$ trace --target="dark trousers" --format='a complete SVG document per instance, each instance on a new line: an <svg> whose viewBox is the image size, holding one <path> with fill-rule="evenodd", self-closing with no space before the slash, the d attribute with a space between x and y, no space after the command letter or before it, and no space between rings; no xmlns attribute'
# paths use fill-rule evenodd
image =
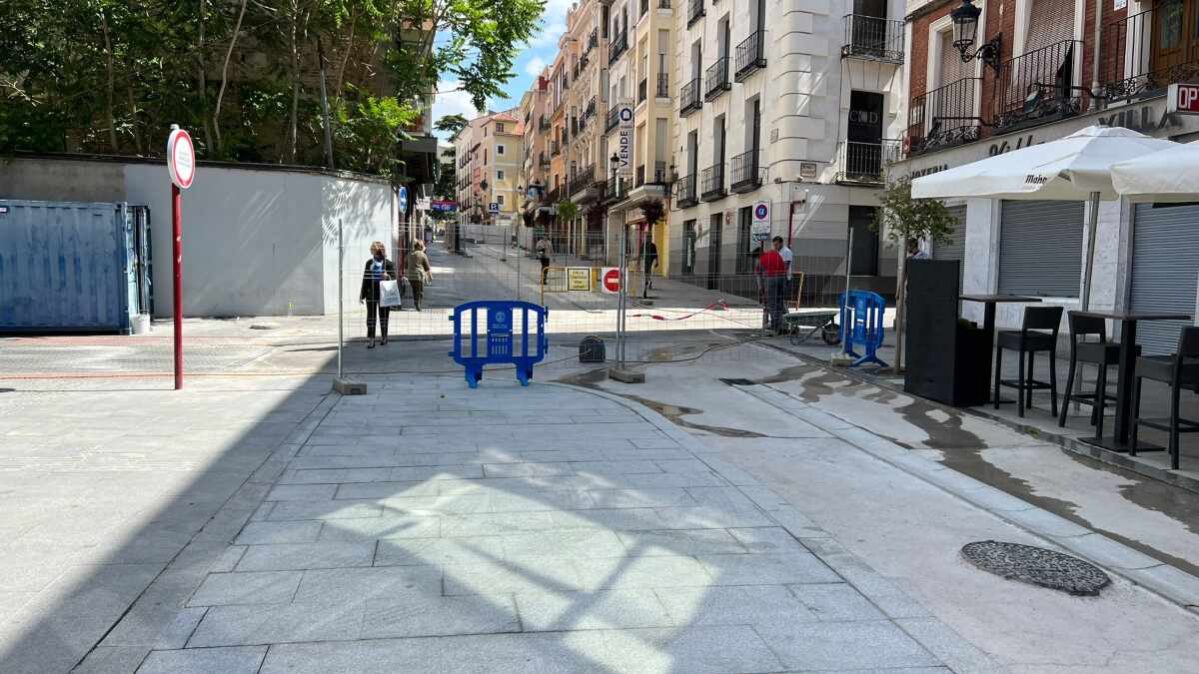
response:
<svg viewBox="0 0 1199 674"><path fill-rule="evenodd" d="M784 309L784 296L787 280L784 276L766 277L766 299L770 328L779 332L782 328Z"/></svg>
<svg viewBox="0 0 1199 674"><path fill-rule="evenodd" d="M420 279L414 279L410 278L408 282L411 288L415 308L418 310L420 309L423 296L424 280Z"/></svg>
<svg viewBox="0 0 1199 674"><path fill-rule="evenodd" d="M380 306L377 301L367 300L366 304L367 308L367 335L368 339L374 339L376 334L376 318L378 319L381 337L386 339L388 332L388 323L390 307Z"/></svg>
<svg viewBox="0 0 1199 674"><path fill-rule="evenodd" d="M550 259L547 257L540 257L541 271L541 283L543 286L546 282L548 271L550 264Z"/></svg>

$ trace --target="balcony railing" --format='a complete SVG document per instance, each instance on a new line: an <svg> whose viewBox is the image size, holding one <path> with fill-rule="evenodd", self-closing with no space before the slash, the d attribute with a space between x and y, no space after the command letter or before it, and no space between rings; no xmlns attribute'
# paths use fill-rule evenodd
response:
<svg viewBox="0 0 1199 674"><path fill-rule="evenodd" d="M649 181L650 184L666 184L668 180L667 165L666 161L655 161L654 166L654 172Z"/></svg>
<svg viewBox="0 0 1199 674"><path fill-rule="evenodd" d="M584 109L583 118L585 119L595 115L597 110L597 100L595 96L593 96L589 100Z"/></svg>
<svg viewBox="0 0 1199 674"><path fill-rule="evenodd" d="M616 62L628 48L628 36L627 32L622 32L613 39L610 44L609 55L609 61L610 65Z"/></svg>
<svg viewBox="0 0 1199 674"><path fill-rule="evenodd" d="M1104 29L1103 42L1105 46L1101 62L1101 77L1099 95L1112 102L1160 94L1172 83L1193 82L1199 79L1199 48L1175 49L1163 48L1163 41L1180 47L1187 39L1184 27L1185 3L1181 0L1165 0L1154 7L1140 13L1108 23Z"/></svg>
<svg viewBox="0 0 1199 674"><path fill-rule="evenodd" d="M687 26L690 27L701 18L705 16L706 12L704 5L704 0L689 0L689 4Z"/></svg>
<svg viewBox="0 0 1199 674"><path fill-rule="evenodd" d="M594 181L595 165L589 165L574 175L569 182L569 193L571 197L588 188L594 186L595 180Z"/></svg>
<svg viewBox="0 0 1199 674"><path fill-rule="evenodd" d="M724 182L724 168L723 164L717 164L708 168L704 169L701 175L701 198L705 201L714 201L727 196L727 192Z"/></svg>
<svg viewBox="0 0 1199 674"><path fill-rule="evenodd" d="M550 142L550 147L551 149L550 154L551 158L561 155L561 147L559 141L555 140Z"/></svg>
<svg viewBox="0 0 1199 674"><path fill-rule="evenodd" d="M843 16L844 40L841 53L843 57L847 57L901 64L904 58L904 21L853 14Z"/></svg>
<svg viewBox="0 0 1199 674"><path fill-rule="evenodd" d="M913 98L909 107L907 133L908 154L915 155L979 140L984 123L978 112L976 101L982 82L981 78L964 78Z"/></svg>
<svg viewBox="0 0 1199 674"><path fill-rule="evenodd" d="M705 100L711 100L719 96L732 88L729 79L729 57L721 57L716 59L712 65L708 67L705 73Z"/></svg>
<svg viewBox="0 0 1199 674"><path fill-rule="evenodd" d="M643 102L647 99L648 85L648 79L641 79L638 85L638 103Z"/></svg>
<svg viewBox="0 0 1199 674"><path fill-rule="evenodd" d="M761 186L762 182L759 161L760 152L756 149L732 157L730 174L731 184L731 190L736 193L748 192Z"/></svg>
<svg viewBox="0 0 1199 674"><path fill-rule="evenodd" d="M996 106L992 121L997 131L1009 130L1077 115L1082 109L1087 90L1075 84L1076 61L1080 64L1083 42L1074 40L1065 40L1011 59L1000 67L997 79Z"/></svg>
<svg viewBox="0 0 1199 674"><path fill-rule="evenodd" d="M542 169L548 169L551 164L550 160L543 151L539 155L539 164Z"/></svg>
<svg viewBox="0 0 1199 674"><path fill-rule="evenodd" d="M735 53L735 79L740 82L754 72L766 66L766 61L764 53L765 43L765 32L760 30L751 34L737 46Z"/></svg>
<svg viewBox="0 0 1199 674"><path fill-rule="evenodd" d="M629 187L629 182L627 178L620 177L613 180L609 180L605 182L604 202L609 203L615 203L623 200L628 197Z"/></svg>
<svg viewBox="0 0 1199 674"><path fill-rule="evenodd" d="M669 75L666 73L658 73L657 78L656 97L661 98L669 98Z"/></svg>
<svg viewBox="0 0 1199 674"><path fill-rule="evenodd" d="M840 144L838 155L838 169L837 178L838 182L881 185L884 181L886 167L901 158L901 142L894 140L884 140L875 142L861 142L847 141Z"/></svg>
<svg viewBox="0 0 1199 674"><path fill-rule="evenodd" d="M617 107L613 107L608 111L606 120L605 133L614 129L620 124L619 113L620 109Z"/></svg>
<svg viewBox="0 0 1199 674"><path fill-rule="evenodd" d="M550 121L543 114L539 120L538 129L541 131L549 131L551 127Z"/></svg>
<svg viewBox="0 0 1199 674"><path fill-rule="evenodd" d="M680 114L684 116L702 107L702 100L700 92L701 84L701 80L697 78L681 86L680 95Z"/></svg>
<svg viewBox="0 0 1199 674"><path fill-rule="evenodd" d="M675 198L677 205L681 208L689 208L699 204L696 189L696 177L694 174L679 179L675 184Z"/></svg>

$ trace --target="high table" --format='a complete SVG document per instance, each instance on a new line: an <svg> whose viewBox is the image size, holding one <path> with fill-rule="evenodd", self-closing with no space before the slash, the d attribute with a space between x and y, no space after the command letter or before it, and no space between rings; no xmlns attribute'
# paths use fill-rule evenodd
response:
<svg viewBox="0 0 1199 674"><path fill-rule="evenodd" d="M1042 303L1042 298L1015 295L995 294L963 294L958 297L964 301L979 302L984 304L984 316L983 329L991 339L992 349L994 344L996 315L996 304L1001 303ZM988 361L984 369L987 383L991 381L993 359L989 356ZM1009 400L1002 400L999 402L1013 402Z"/></svg>
<svg viewBox="0 0 1199 674"><path fill-rule="evenodd" d="M1119 356L1116 413L1114 423L1114 434L1112 438L1098 437L1080 438L1083 442L1114 451L1124 453L1129 452L1133 393L1135 385L1135 354L1136 326L1138 321L1178 320L1189 321L1193 317L1187 314L1176 314L1112 310L1114 311L1077 311L1071 313L1081 316L1119 321L1121 325L1120 350ZM1138 439L1136 451L1163 451L1162 447Z"/></svg>

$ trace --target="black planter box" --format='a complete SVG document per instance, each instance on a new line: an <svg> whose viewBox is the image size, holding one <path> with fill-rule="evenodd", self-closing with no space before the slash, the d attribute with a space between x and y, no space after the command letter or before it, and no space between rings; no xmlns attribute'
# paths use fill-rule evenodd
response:
<svg viewBox="0 0 1199 674"><path fill-rule="evenodd" d="M959 320L959 261L910 260L908 264L905 355L906 363L904 390L909 393L954 406L980 405L988 401L989 367L993 337L984 330Z"/></svg>

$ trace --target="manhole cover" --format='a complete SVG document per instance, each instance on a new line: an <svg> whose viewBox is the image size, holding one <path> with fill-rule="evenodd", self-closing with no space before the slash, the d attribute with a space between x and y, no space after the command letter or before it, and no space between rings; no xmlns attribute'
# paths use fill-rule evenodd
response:
<svg viewBox="0 0 1199 674"><path fill-rule="evenodd" d="M720 381L729 386L745 386L754 385L753 381L743 378L721 378Z"/></svg>
<svg viewBox="0 0 1199 674"><path fill-rule="evenodd" d="M1106 573L1089 562L1051 550L1026 545L989 540L969 543L960 550L964 558L979 568L1007 579L1014 580L1066 592L1073 595L1097 595L1101 589L1110 584L1110 579Z"/></svg>

